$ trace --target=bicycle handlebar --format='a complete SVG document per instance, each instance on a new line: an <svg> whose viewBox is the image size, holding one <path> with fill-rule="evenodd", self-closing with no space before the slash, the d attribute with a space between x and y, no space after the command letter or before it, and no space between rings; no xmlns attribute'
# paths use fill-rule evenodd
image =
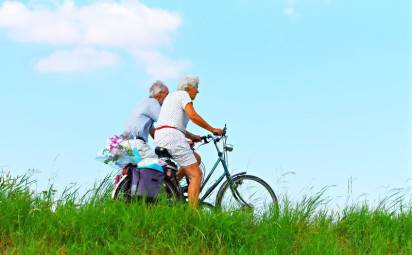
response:
<svg viewBox="0 0 412 255"><path fill-rule="evenodd" d="M213 140L215 142L219 142L222 138L226 136L225 132L223 135L219 136L208 134L210 135L203 136L201 137L202 141L206 144Z"/></svg>
<svg viewBox="0 0 412 255"><path fill-rule="evenodd" d="M203 144L207 144L213 140L213 141L217 143L218 142L224 137L226 137L226 135L227 129L226 124L223 129L223 135L209 134L205 136L201 136L201 140L203 141Z"/></svg>

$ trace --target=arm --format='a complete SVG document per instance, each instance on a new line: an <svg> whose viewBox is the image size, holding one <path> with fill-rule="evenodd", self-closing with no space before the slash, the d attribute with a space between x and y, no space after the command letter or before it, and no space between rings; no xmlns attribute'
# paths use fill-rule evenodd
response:
<svg viewBox="0 0 412 255"><path fill-rule="evenodd" d="M160 112L161 109L160 104L158 104L157 102L155 103L150 104L146 110L146 116L153 120L153 122L157 122Z"/></svg>
<svg viewBox="0 0 412 255"><path fill-rule="evenodd" d="M149 106L147 110L147 117L149 117L153 122L151 127L150 128L149 132L150 136L154 139L155 127L154 129L153 123L156 122L157 122L160 112L160 105L159 105L155 103L150 105Z"/></svg>
<svg viewBox="0 0 412 255"><path fill-rule="evenodd" d="M156 128L152 127L149 132L149 133L152 138L153 140L154 138L155 129Z"/></svg>
<svg viewBox="0 0 412 255"><path fill-rule="evenodd" d="M223 135L223 130L221 129L214 128L205 121L195 110L193 106L193 103L188 103L185 107L185 111L189 119L199 126L217 135ZM194 135L194 139L191 140L197 140L202 139L198 136ZM189 131L189 135L193 135ZM185 135L188 136L188 134Z"/></svg>
<svg viewBox="0 0 412 255"><path fill-rule="evenodd" d="M195 142L199 142L201 141L201 137L190 132L186 130L185 133L186 138L187 138Z"/></svg>
<svg viewBox="0 0 412 255"><path fill-rule="evenodd" d="M185 112L187 116L192 122L201 127L211 132L215 131L214 130L214 128L205 121L195 110L193 106L193 103L187 103L185 107Z"/></svg>

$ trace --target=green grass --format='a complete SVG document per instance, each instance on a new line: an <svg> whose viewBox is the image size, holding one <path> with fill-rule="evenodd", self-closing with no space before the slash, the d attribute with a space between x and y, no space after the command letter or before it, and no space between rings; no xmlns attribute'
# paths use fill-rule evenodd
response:
<svg viewBox="0 0 412 255"><path fill-rule="evenodd" d="M306 197L300 203L294 204L285 199L281 202L279 210L275 209L258 219L248 212L232 212L191 210L184 205L169 207L163 203L156 205L147 205L140 203L127 203L109 200L110 180L105 180L91 189L87 194L80 196L74 187L68 188L58 198L53 188L38 194L30 190L30 180L27 176L13 177L4 175L0 176L0 254L412 254L412 209L410 205L405 205L398 199L389 199L384 201L376 208L372 209L365 204L350 206L338 212L330 212L322 207L322 192L313 197Z"/></svg>

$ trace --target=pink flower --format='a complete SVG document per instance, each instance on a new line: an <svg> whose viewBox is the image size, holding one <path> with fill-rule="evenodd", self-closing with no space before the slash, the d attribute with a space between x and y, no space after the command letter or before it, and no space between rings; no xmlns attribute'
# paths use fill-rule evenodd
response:
<svg viewBox="0 0 412 255"><path fill-rule="evenodd" d="M119 148L115 148L111 150L112 154L116 155L117 154L122 154L122 152Z"/></svg>

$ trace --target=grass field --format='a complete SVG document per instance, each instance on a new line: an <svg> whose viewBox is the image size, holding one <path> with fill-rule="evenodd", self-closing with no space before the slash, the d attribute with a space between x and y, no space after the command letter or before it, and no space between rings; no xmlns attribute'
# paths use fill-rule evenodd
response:
<svg viewBox="0 0 412 255"><path fill-rule="evenodd" d="M26 176L13 177L3 174L0 178L0 254L7 254L412 254L412 209L410 203L403 203L401 199L406 200L405 195L392 196L373 209L364 204L349 206L338 212L329 211L322 206L322 193L313 197L307 197L298 203L291 203L286 198L282 199L279 209L274 209L258 219L248 212L231 212L196 210L190 210L185 204L169 207L163 203L156 205L145 205L141 203L127 204L109 199L107 195L110 188L110 180L105 180L81 197L74 188L67 189L57 198L52 188L39 194L29 190L31 180Z"/></svg>

